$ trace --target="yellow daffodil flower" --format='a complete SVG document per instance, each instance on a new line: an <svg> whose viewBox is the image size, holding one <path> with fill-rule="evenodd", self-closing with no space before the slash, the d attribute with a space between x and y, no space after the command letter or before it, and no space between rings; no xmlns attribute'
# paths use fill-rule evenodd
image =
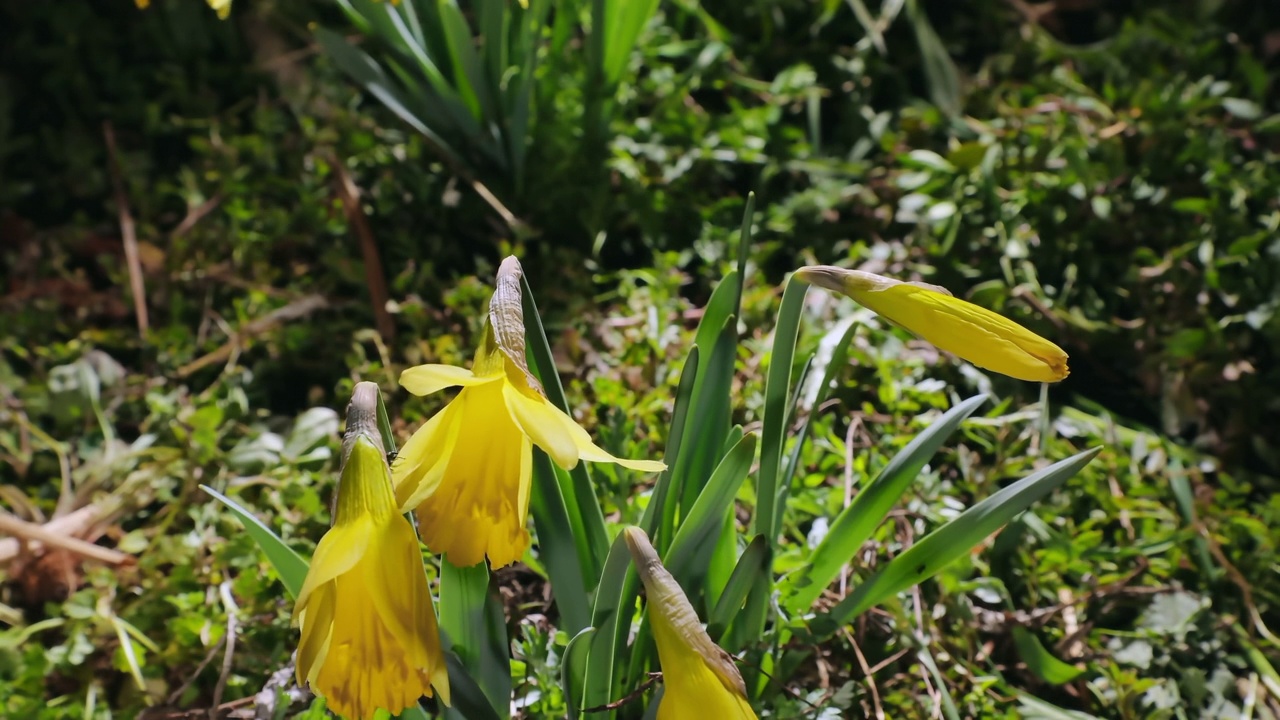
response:
<svg viewBox="0 0 1280 720"><path fill-rule="evenodd" d="M664 567L644 531L635 527L627 527L623 532L635 566L645 589L649 624L657 646L665 689L657 713L657 720L753 720L757 718L746 698L745 684L731 656L711 640L676 580Z"/></svg>
<svg viewBox="0 0 1280 720"><path fill-rule="evenodd" d="M433 691L448 705L449 683L418 539L409 521L398 512L376 418L378 388L372 383L359 383L353 393L343 451L343 464L332 526L319 542L294 610L293 623L302 629L297 655L297 679L325 698L330 708L350 720L369 720L380 707L396 715Z"/></svg>
<svg viewBox="0 0 1280 720"><path fill-rule="evenodd" d="M401 375L400 384L411 393L424 396L452 386L463 388L447 407L427 421L403 447L392 466L397 502L404 513L416 509L423 539L432 551L446 553L448 561L461 568L482 562L486 555L494 568L518 561L531 541L526 526L532 470L532 445L542 448L561 468L572 469L580 460L612 463L643 472L660 472L666 466L659 462L619 459L594 444L584 428L545 398L526 364L520 290L520 264L511 256L501 266L484 336L470 370L446 365L424 365L408 369Z"/></svg>
<svg viewBox="0 0 1280 720"><path fill-rule="evenodd" d="M1068 355L1058 346L1000 315L974 304L954 297L944 288L923 283L905 282L870 273L828 266L813 266L798 269L794 275L802 281L847 295L865 307L944 350L983 368L1022 380L1040 382L1056 382L1068 377Z"/></svg>

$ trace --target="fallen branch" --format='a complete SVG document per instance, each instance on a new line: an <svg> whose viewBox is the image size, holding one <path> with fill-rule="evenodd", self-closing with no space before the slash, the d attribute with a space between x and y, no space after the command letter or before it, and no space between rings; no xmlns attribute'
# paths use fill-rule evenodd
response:
<svg viewBox="0 0 1280 720"><path fill-rule="evenodd" d="M49 547L59 548L84 558L96 560L116 566L134 563L134 558L124 553L97 545L72 537L48 530L45 526L24 521L0 510L0 532L15 536L20 541L37 541Z"/></svg>
<svg viewBox="0 0 1280 720"><path fill-rule="evenodd" d="M64 537L81 538L86 531L100 520L100 508L96 505L88 505L63 516L57 517L42 525L37 525L46 531ZM0 538L0 565L14 558L22 552L24 543L17 538ZM43 545L38 541L25 543L30 550L39 550Z"/></svg>

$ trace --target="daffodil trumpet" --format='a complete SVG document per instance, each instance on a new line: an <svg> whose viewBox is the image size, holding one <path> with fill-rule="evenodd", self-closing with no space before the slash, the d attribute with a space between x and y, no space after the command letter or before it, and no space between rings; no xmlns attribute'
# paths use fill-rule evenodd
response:
<svg viewBox="0 0 1280 720"><path fill-rule="evenodd" d="M923 283L902 281L866 272L829 266L812 266L798 269L794 274L799 280L843 294L888 320L944 350L985 369L1025 381L1056 382L1069 376L1068 356L1060 347L999 314L953 296L945 288Z"/></svg>
<svg viewBox="0 0 1280 720"><path fill-rule="evenodd" d="M291 618L302 634L297 653L297 680L325 698L329 708L350 720L370 720L379 708L397 714L434 692L445 704L449 703L449 682L418 538L408 520L398 511L377 419L378 387L364 381L356 386L349 408L342 452L342 467L331 527L319 542Z"/></svg>
<svg viewBox="0 0 1280 720"><path fill-rule="evenodd" d="M560 467L571 470L579 461L608 462L641 472L658 472L666 468L662 462L620 459L594 444L586 431L561 409L547 401L525 358L525 331L521 298L521 266L513 256L501 263L481 342L470 369L438 364L423 365L404 370L399 383L414 395L428 395L450 387L461 387L457 396L413 434L391 465L397 502L402 512L416 511L422 536L431 551L445 553L450 563L463 568L488 560L495 569L521 559L531 540L526 528L532 472L532 446L537 445Z"/></svg>
<svg viewBox="0 0 1280 720"><path fill-rule="evenodd" d="M649 624L657 647L665 690L657 710L656 720L756 720L756 715L747 700L745 684L731 656L712 641L676 580L664 567L644 531L636 527L628 527L622 531L635 567L645 589Z"/></svg>

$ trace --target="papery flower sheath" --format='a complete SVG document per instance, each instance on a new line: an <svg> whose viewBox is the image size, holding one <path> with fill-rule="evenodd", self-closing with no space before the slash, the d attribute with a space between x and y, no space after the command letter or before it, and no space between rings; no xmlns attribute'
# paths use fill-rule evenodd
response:
<svg viewBox="0 0 1280 720"><path fill-rule="evenodd" d="M380 707L396 715L433 691L448 705L449 683L418 539L409 521L397 509L376 416L378 388L372 383L359 383L353 394L344 441L342 468L332 527L319 542L293 613L293 623L302 630L297 655L297 679L325 698L329 708L351 720L369 720Z"/></svg>
<svg viewBox="0 0 1280 720"><path fill-rule="evenodd" d="M865 307L938 347L970 362L979 367L1026 381L1057 382L1069 375L1067 354L1058 346L1000 315L977 305L954 297L944 288L923 283L905 282L870 273L829 266L812 266L798 269L794 275L802 281L847 295Z"/></svg>
<svg viewBox="0 0 1280 720"><path fill-rule="evenodd" d="M704 629L696 613L674 577L666 570L643 530L629 526L623 532L635 566L645 589L649 623L659 654L664 690L657 712L657 720L756 720L756 715L747 700L745 684L731 656L713 642Z"/></svg>
<svg viewBox="0 0 1280 720"><path fill-rule="evenodd" d="M560 468L571 469L580 461L609 462L642 472L659 472L666 467L660 462L619 459L593 443L587 432L546 398L526 363L520 288L521 267L515 257L507 257L500 269L482 341L470 369L445 365L421 365L402 372L400 384L415 395L427 395L449 387L462 387L456 398L420 428L402 448L391 468L400 510L416 510L422 537L432 551L444 553L452 564L463 568L483 561L486 555L494 568L519 561L531 540L526 526L532 470L532 445L542 448Z"/></svg>

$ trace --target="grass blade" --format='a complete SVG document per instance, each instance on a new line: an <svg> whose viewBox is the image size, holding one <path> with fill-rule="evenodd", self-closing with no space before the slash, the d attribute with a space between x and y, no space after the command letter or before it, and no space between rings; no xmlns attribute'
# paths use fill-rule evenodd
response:
<svg viewBox="0 0 1280 720"><path fill-rule="evenodd" d="M1061 485L1090 462L1102 449L1094 448L1060 461L1001 490L976 504L919 541L866 580L832 610L814 619L809 628L817 639L825 638L876 604L932 576L971 549L1028 507Z"/></svg>
<svg viewBox="0 0 1280 720"><path fill-rule="evenodd" d="M829 531L812 554L805 566L782 581L784 604L794 611L806 610L830 584L881 523L891 508L895 505L924 466L955 430L987 400L987 395L978 395L957 405L918 435L891 460L874 480L860 491L852 503L837 516Z"/></svg>

